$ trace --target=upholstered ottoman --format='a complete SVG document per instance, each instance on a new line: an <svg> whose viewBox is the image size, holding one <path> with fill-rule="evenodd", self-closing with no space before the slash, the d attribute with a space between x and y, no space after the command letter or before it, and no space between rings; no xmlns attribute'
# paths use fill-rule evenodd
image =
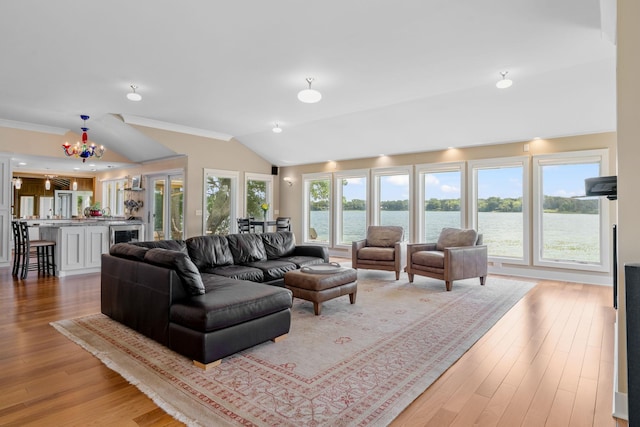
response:
<svg viewBox="0 0 640 427"><path fill-rule="evenodd" d="M313 302L315 316L321 314L321 303L344 295L349 295L350 303L354 304L356 300L357 286L357 271L351 268L345 268L335 264L320 264L315 266L304 267L299 270L291 271L285 273L284 280L285 287L293 292L293 297L301 298L308 301Z"/></svg>

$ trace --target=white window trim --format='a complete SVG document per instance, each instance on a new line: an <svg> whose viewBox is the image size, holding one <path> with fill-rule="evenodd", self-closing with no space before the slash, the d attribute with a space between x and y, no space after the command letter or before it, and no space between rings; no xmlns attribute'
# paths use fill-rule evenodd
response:
<svg viewBox="0 0 640 427"><path fill-rule="evenodd" d="M201 226L202 235L206 235L206 227L207 199L204 189L207 187L207 177L214 176L226 178L230 178L232 187L231 195L230 212L231 221L230 228L230 233L237 231L237 223L234 219L238 217L238 212L240 212L239 181L239 172L226 170L203 168L203 187L202 208L203 210Z"/></svg>
<svg viewBox="0 0 640 427"><path fill-rule="evenodd" d="M468 178L468 190L469 222L469 226L477 230L478 226L477 196L478 192L477 183L477 169L515 167L522 167L522 179L523 191L522 195L523 235L523 254L522 258L509 257L489 256L489 261L495 264L503 264L530 265L530 208L529 204L530 196L530 185L529 180L530 172L530 160L528 156L518 156L514 157L509 157L492 159L474 160L468 162L469 171Z"/></svg>
<svg viewBox="0 0 640 427"><path fill-rule="evenodd" d="M533 156L533 220L533 233L534 237L533 246L533 265L537 266L599 272L610 272L609 222L609 208L605 203L603 198L599 198L600 222L600 262L596 264L565 261L560 260L556 261L541 258L542 242L542 215L543 211L542 200L543 196L541 166L557 164L561 165L572 164L579 164L591 162L600 162L600 176L608 176L609 157L607 149L578 151Z"/></svg>
<svg viewBox="0 0 640 427"><path fill-rule="evenodd" d="M398 175L408 175L409 183L408 195L409 199L408 203L409 207L409 224L404 236L404 240L412 240L413 232L414 213L415 209L414 203L415 199L413 196L414 181L413 166L404 166L400 167L378 168L371 170L371 180L372 182L370 186L371 190L370 201L371 199L369 224L380 225L380 177Z"/></svg>
<svg viewBox="0 0 640 427"><path fill-rule="evenodd" d="M268 203L271 208L268 212L268 216L275 218L273 213L274 201L274 182L273 175L267 174L253 173L247 172L245 174L243 190L242 201L240 209L238 212L244 212L243 216L247 217L247 207L248 185L248 180L257 181L263 181L267 182L266 196L267 198L266 202ZM237 227L237 224L234 225Z"/></svg>
<svg viewBox="0 0 640 427"><path fill-rule="evenodd" d="M330 247L333 241L333 219L332 217L333 211L330 206L333 206L333 186L332 173L322 173L302 174L302 181L303 182L302 189L303 192L302 197L302 227L303 243L311 243L315 245L326 246ZM329 180L329 213L330 217L328 226L329 234L328 243L319 242L309 239L309 196L309 181L322 180Z"/></svg>
<svg viewBox="0 0 640 427"><path fill-rule="evenodd" d="M370 192L370 169L362 169L358 170L354 170L335 172L333 175L334 180L333 181L335 198L334 227L333 235L335 236L334 248L351 248L351 243L341 243L340 241L342 234L342 203L343 187L339 184L343 179L354 178L360 178L364 177L366 179L365 196L367 199L365 205L365 231L369 224L370 212L370 202L369 198Z"/></svg>
<svg viewBox="0 0 640 427"><path fill-rule="evenodd" d="M413 241L418 242L422 241L422 237L425 233L425 210L423 209L425 202L425 191L424 176L430 173L453 172L460 172L460 223L462 227L466 227L466 222L465 217L467 196L466 173L466 162L449 162L445 163L433 163L416 165L416 180L418 184L415 189L416 193L415 197L418 216L417 220L418 224Z"/></svg>

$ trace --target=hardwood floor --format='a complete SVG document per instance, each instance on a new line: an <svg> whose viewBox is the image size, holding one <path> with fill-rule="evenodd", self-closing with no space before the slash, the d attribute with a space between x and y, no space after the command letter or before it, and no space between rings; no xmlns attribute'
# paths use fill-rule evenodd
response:
<svg viewBox="0 0 640 427"><path fill-rule="evenodd" d="M393 422L393 426L615 426L616 422L611 413L613 379L614 311L611 307L611 288L546 281L540 283L463 356ZM152 401L92 356L52 328L48 322L100 312L99 274L60 278L40 278L33 272L24 280L13 280L10 268L1 268L0 273L0 425L119 425L161 426L182 425L157 407Z"/></svg>

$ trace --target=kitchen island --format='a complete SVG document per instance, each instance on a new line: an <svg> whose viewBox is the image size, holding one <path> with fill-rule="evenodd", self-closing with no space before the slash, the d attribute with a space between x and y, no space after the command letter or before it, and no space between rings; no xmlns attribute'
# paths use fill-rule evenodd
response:
<svg viewBox="0 0 640 427"><path fill-rule="evenodd" d="M89 219L59 220L49 220L33 221L32 227L37 225L39 232L39 239L56 241L55 252L56 275L61 277L72 275L100 272L101 264L101 254L109 252L110 242L110 228L119 227L125 224L142 226L140 221L130 221L87 218Z"/></svg>

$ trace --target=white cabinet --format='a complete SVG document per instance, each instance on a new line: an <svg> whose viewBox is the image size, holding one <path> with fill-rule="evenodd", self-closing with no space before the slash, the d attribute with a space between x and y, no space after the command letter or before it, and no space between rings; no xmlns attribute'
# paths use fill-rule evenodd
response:
<svg viewBox="0 0 640 427"><path fill-rule="evenodd" d="M90 268L95 267L100 268L101 264L101 254L108 252L109 246L109 231L108 227L100 226L92 226L90 227L86 227L85 252L85 267Z"/></svg>
<svg viewBox="0 0 640 427"><path fill-rule="evenodd" d="M95 272L99 272L101 264L101 255L108 252L109 248L109 234L107 226L65 226L46 228L52 232L47 239L51 239L51 234L55 234L56 248L56 272L58 276L62 276ZM43 227L41 233L43 239L47 233L44 233L45 227Z"/></svg>
<svg viewBox="0 0 640 427"><path fill-rule="evenodd" d="M11 232L11 220L12 216L11 211L12 186L11 175L10 157L4 156L0 156L0 266L6 266L10 265L11 251L10 243L12 239Z"/></svg>

